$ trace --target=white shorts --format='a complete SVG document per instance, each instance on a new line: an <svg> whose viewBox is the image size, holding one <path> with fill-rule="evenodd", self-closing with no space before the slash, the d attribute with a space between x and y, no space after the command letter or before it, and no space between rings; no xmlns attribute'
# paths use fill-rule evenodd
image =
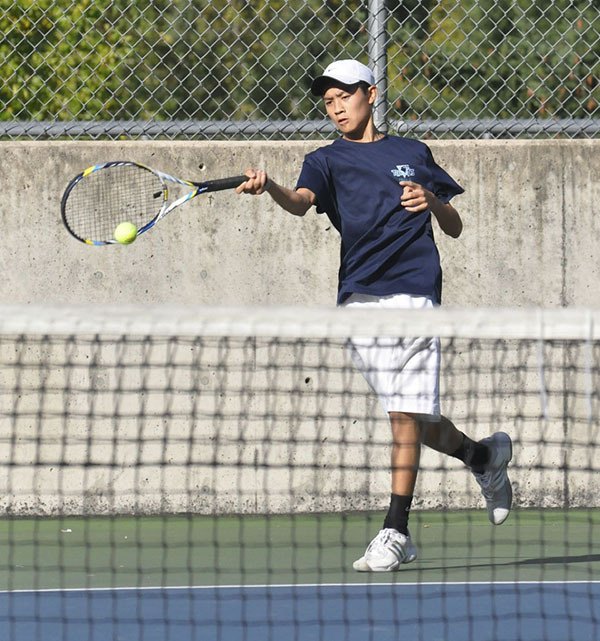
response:
<svg viewBox="0 0 600 641"><path fill-rule="evenodd" d="M349 340L349 349L353 362L377 395L386 412L401 412L419 415L420 420L436 422L440 419L439 379L440 375L440 339L435 337L401 338L353 338ZM362 294L352 294L342 305L349 308L422 309L433 308L434 304L429 298L403 294L381 297Z"/></svg>

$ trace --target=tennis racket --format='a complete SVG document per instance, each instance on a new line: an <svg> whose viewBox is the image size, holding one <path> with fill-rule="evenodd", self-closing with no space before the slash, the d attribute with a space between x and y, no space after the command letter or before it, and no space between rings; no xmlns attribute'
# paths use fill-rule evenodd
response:
<svg viewBox="0 0 600 641"><path fill-rule="evenodd" d="M124 222L130 222L137 227L138 236L152 228L156 223L176 208L203 193L234 189L248 179L244 175L202 182L194 182L180 179L135 162L115 161L95 165L88 168L70 181L61 199L61 214L63 223L72 236L85 244L98 246L118 243L113 237L116 227ZM169 184L187 187L189 191L175 200L169 201Z"/></svg>

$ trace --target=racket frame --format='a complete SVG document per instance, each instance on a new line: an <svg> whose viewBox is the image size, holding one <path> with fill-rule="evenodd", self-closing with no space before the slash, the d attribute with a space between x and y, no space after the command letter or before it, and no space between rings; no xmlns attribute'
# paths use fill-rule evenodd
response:
<svg viewBox="0 0 600 641"><path fill-rule="evenodd" d="M90 166L71 180L64 192L61 201L61 217L64 225L73 237L87 245L100 246L118 244L115 239L96 240L83 238L72 229L68 222L68 218L66 214L68 198L73 190L80 182L94 173L105 169L123 166L135 167L150 172L158 178L162 187L162 200L158 213L150 220L138 228L137 236L149 230L159 221L175 209L203 193L232 189L238 186L247 180L247 176L241 175L201 182L196 182L182 179L135 161L110 161ZM169 182L188 187L190 191L173 201L169 203Z"/></svg>

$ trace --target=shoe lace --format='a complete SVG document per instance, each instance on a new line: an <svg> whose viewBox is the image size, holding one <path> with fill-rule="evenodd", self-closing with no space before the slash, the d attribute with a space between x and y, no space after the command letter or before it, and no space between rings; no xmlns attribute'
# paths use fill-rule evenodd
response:
<svg viewBox="0 0 600 641"><path fill-rule="evenodd" d="M481 487L483 496L487 499L493 499L494 493L498 488L496 487L499 485L502 478L502 470L491 468L480 473L476 472L474 474L478 481Z"/></svg>
<svg viewBox="0 0 600 641"><path fill-rule="evenodd" d="M388 528L387 528L380 531L376 537L372 540L367 549L367 552L374 552L385 551L388 549L388 545L394 536L394 531Z"/></svg>

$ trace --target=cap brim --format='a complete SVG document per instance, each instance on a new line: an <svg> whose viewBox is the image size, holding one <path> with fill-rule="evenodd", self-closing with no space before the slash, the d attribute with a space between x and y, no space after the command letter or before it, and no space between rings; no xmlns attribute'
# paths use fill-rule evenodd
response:
<svg viewBox="0 0 600 641"><path fill-rule="evenodd" d="M328 76L319 76L312 81L311 88L311 93L316 96L322 96L329 87L334 86L339 86L345 88L353 87L359 84L360 80L351 83L347 83L335 78Z"/></svg>

